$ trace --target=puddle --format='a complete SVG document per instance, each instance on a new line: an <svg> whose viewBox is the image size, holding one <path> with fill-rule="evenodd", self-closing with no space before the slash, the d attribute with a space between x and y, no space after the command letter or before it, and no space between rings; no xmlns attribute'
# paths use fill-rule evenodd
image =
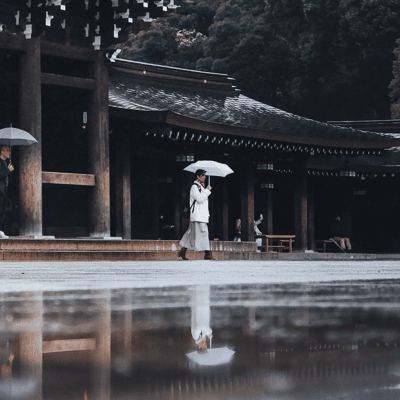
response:
<svg viewBox="0 0 400 400"><path fill-rule="evenodd" d="M328 399L400 399L400 280L382 280L332 283L255 285L207 285L152 288L77 291L0 293L0 399L70 400L181 399Z"/></svg>

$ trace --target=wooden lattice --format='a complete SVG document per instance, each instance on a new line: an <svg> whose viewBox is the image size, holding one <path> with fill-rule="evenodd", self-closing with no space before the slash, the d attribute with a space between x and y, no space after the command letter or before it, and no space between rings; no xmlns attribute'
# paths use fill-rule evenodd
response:
<svg viewBox="0 0 400 400"><path fill-rule="evenodd" d="M172 0L37 0L0 0L0 29L6 29L10 32L21 31L28 40L35 36L45 36L61 30L69 29L79 39L89 41L96 50L107 47L114 43L120 42L124 40L123 34L149 23L156 18L168 15L178 7Z"/></svg>

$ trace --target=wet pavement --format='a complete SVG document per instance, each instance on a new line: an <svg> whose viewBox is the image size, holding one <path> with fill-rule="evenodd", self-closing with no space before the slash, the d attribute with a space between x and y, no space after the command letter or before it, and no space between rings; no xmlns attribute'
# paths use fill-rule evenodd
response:
<svg viewBox="0 0 400 400"><path fill-rule="evenodd" d="M81 263L1 263L0 286L0 399L70 400L169 399L274 399L375 400L400 398L400 284L399 262L357 262L348 263L332 262L271 262Z"/></svg>
<svg viewBox="0 0 400 400"><path fill-rule="evenodd" d="M10 291L33 290L99 289L185 285L196 284L224 284L309 282L368 279L400 279L400 261L360 261L351 261L192 261L104 262L27 262L23 263L5 262L0 262L0 292Z"/></svg>

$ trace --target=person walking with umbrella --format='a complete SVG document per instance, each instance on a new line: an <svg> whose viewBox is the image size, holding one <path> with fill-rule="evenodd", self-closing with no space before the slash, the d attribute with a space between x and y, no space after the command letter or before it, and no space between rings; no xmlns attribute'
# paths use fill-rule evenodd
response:
<svg viewBox="0 0 400 400"><path fill-rule="evenodd" d="M9 176L12 171L14 171L14 167L11 163L11 150L9 146L4 145L0 145L0 229L4 229L3 226L6 213L8 210L10 201L7 193L9 181ZM2 230L0 230L0 238L9 238ZM10 160L8 164L6 160Z"/></svg>
<svg viewBox="0 0 400 400"><path fill-rule="evenodd" d="M39 142L29 133L23 130L11 126L9 127L0 129L0 229L4 229L3 226L6 213L10 210L11 202L8 196L7 190L9 182L9 174L15 170L11 162L11 146L18 146L35 144ZM3 231L0 231L0 238L8 238ZM7 164L6 160L9 160Z"/></svg>
<svg viewBox="0 0 400 400"><path fill-rule="evenodd" d="M190 209L190 221L188 229L181 239L180 244L182 247L177 256L187 261L186 252L187 250L200 251L205 251L204 260L215 260L210 249L208 226L210 214L209 213L208 198L211 193L211 186L205 186L206 175L206 171L202 169L198 169L195 173L196 175L196 179L191 187L189 203Z"/></svg>

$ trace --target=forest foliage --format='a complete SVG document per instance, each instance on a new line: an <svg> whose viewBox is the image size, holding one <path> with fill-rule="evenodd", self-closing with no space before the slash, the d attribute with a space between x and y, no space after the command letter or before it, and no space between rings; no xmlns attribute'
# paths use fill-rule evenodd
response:
<svg viewBox="0 0 400 400"><path fill-rule="evenodd" d="M176 13L169 17L153 21L149 29L130 34L129 40L118 46L122 49L121 58L176 67L223 73L236 79L236 85L247 96L290 112L320 121L370 119L389 119L392 103L392 113L400 99L400 42L395 41L400 38L400 1L396 0L194 0L189 3L183 1Z"/></svg>

